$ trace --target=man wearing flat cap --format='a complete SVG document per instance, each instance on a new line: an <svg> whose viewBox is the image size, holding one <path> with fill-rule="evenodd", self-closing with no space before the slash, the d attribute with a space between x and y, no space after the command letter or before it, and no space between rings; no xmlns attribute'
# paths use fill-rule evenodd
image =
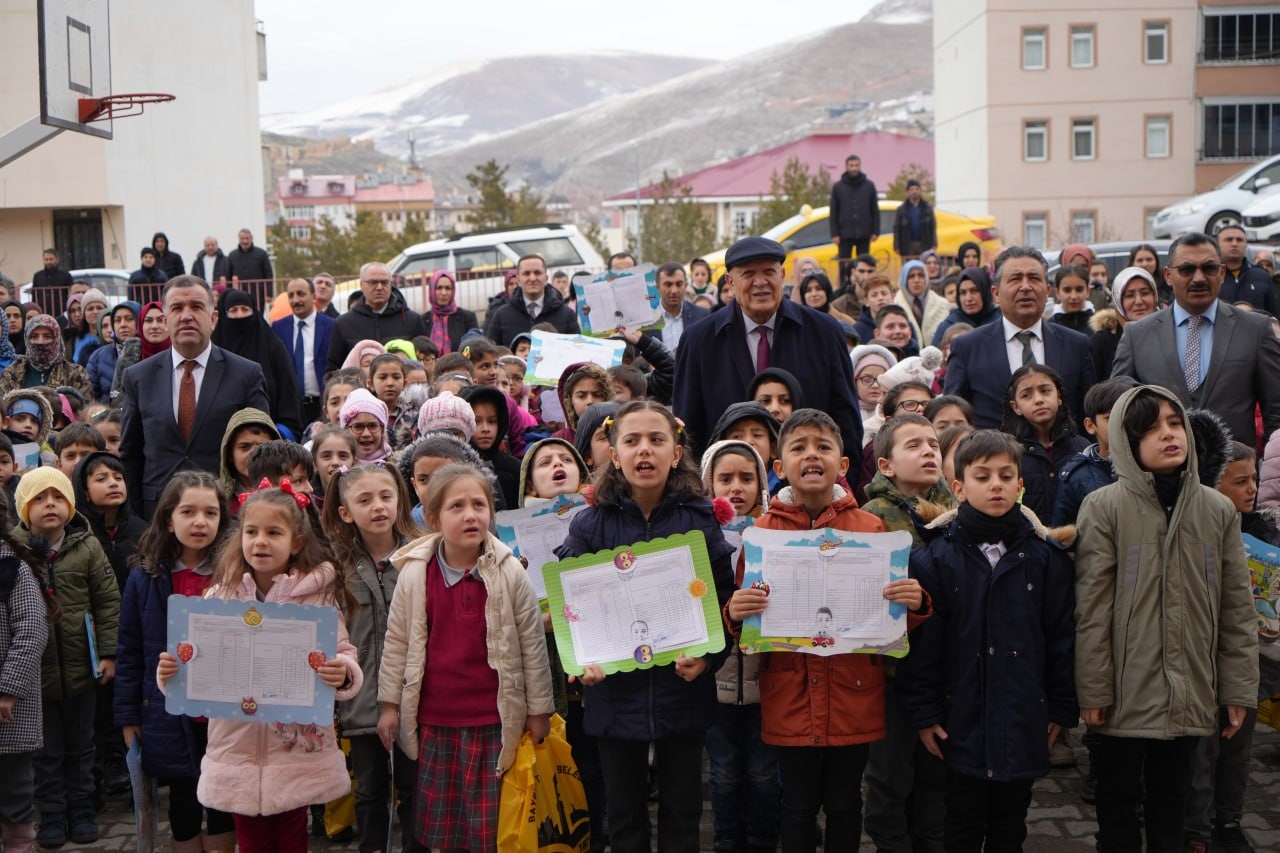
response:
<svg viewBox="0 0 1280 853"><path fill-rule="evenodd" d="M700 454L709 442L709 431L729 405L749 399L747 391L755 374L769 367L785 369L797 377L804 392L806 405L829 413L840 427L846 455L857 455L862 447L862 430L846 340L838 323L827 315L782 298L785 249L776 241L750 236L735 243L725 255L726 273L734 292L733 304L691 325L684 332L676 358L673 410L685 423L695 453Z"/></svg>

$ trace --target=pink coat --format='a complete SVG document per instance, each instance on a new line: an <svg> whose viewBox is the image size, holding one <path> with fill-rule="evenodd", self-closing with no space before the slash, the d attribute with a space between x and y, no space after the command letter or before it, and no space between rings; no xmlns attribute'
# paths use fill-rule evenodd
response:
<svg viewBox="0 0 1280 853"><path fill-rule="evenodd" d="M1280 507L1280 430L1276 430L1271 436L1266 445L1264 456L1259 469L1260 477L1259 490L1257 500L1258 507Z"/></svg>
<svg viewBox="0 0 1280 853"><path fill-rule="evenodd" d="M198 788L198 800L207 807L242 815L269 815L282 813L302 806L334 800L348 793L351 785L344 757L337 743L333 725L322 726L214 719L210 720L208 748L202 762ZM330 590L337 574L332 564L324 563L306 575L293 573L277 576L267 596L267 602L334 606ZM363 682L354 647L349 641L343 618L339 617L337 658L347 666L350 684L336 693L339 702L357 695ZM234 590L211 589L209 595L247 601L256 599L256 587L251 574L247 572Z"/></svg>

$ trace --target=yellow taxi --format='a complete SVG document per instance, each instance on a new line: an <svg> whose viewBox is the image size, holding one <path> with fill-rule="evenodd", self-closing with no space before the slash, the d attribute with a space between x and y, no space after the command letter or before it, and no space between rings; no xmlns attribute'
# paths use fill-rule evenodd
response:
<svg viewBox="0 0 1280 853"><path fill-rule="evenodd" d="M784 244L788 251L784 274L791 276L796 258L810 256L818 261L833 283L838 282L836 247L831 240L828 219L829 208L825 206L816 208L804 205L799 212L760 235ZM938 245L936 250L946 261L954 257L963 242L977 242L981 249L983 265L989 264L1004 247L994 216L970 217L934 208ZM878 268L896 282L903 261L893 250L893 223L900 201L880 199L879 206L881 223L880 236L870 245L870 253L876 257ZM713 283L724 271L725 249L702 256L711 266Z"/></svg>

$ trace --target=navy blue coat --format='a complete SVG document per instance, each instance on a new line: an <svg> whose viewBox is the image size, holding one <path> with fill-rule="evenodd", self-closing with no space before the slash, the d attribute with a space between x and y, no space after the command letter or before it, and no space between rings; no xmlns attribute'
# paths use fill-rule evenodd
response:
<svg viewBox="0 0 1280 853"><path fill-rule="evenodd" d="M943 393L958 395L970 401L975 410L975 427L982 429L999 429L1003 418L1005 392L1012 375L1009 364L1002 322L998 316L994 321L959 337L952 342ZM1097 381L1088 337L1053 323L1041 323L1046 364L1061 374L1065 391L1064 397L1075 422L1083 422L1083 396Z"/></svg>
<svg viewBox="0 0 1280 853"><path fill-rule="evenodd" d="M1047 728L1049 722L1071 727L1079 719L1074 689L1074 565L1061 546L1044 538L1023 515L1016 534L1003 544L1009 549L993 569L971 535L949 514L935 522L950 525L931 529L933 539L911 553L910 571L932 598L933 615L912 634L910 654L899 664L896 686L910 725L918 731L939 723L950 737L940 743L949 771L990 781L1026 780L1044 775L1049 771Z"/></svg>
<svg viewBox="0 0 1280 853"><path fill-rule="evenodd" d="M709 727L716 720L717 704L715 676L728 654L727 650L705 656L707 666L703 674L690 683L677 676L674 665L610 674L599 684L584 688L585 730L590 736L649 741ZM554 553L562 559L697 530L704 532L721 613L733 592L732 547L726 543L709 501L701 497L669 493L646 520L638 506L628 497L622 496L616 504L595 504L574 517L565 541ZM711 633L724 631L719 620L707 627Z"/></svg>
<svg viewBox="0 0 1280 853"><path fill-rule="evenodd" d="M115 726L141 726L143 730L142 760L145 772L157 779L192 778L198 777L201 757L193 732L191 718L184 715L170 715L165 708L165 698L158 688L155 675L160 653L167 649L167 601L173 593L171 577L166 566L158 575L151 575L136 565L129 575L122 602L118 632L113 712Z"/></svg>
<svg viewBox="0 0 1280 853"><path fill-rule="evenodd" d="M1060 437L1052 444L1052 456L1036 438L1022 441L1024 451L1021 466L1021 474L1024 485L1022 503L1033 511L1043 523L1050 524L1058 494L1062 469L1074 456L1088 447L1090 441L1077 433L1071 432Z"/></svg>
<svg viewBox="0 0 1280 853"><path fill-rule="evenodd" d="M1066 460L1059 470L1057 496L1052 515L1052 526L1075 525L1081 504L1087 495L1098 489L1115 482L1117 477L1110 459L1101 456L1096 443Z"/></svg>
<svg viewBox="0 0 1280 853"><path fill-rule="evenodd" d="M736 303L728 309L715 312L684 330L677 353L672 408L687 426L695 456L700 455L709 442L712 427L730 404L749 400L747 392L756 372L740 307ZM786 369L800 380L807 406L828 412L839 427L846 452L862 447L862 426L845 336L839 324L829 316L785 299L778 308L768 366Z"/></svg>

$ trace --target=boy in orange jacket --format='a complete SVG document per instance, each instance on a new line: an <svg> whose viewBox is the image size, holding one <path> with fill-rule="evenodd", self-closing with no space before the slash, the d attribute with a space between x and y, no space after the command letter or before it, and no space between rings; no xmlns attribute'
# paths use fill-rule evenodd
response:
<svg viewBox="0 0 1280 853"><path fill-rule="evenodd" d="M796 653L762 654L760 673L762 740L778 747L782 784L780 834L783 850L816 850L816 816L820 807L826 814L826 851L857 850L861 833L861 778L868 759L868 743L886 737L883 664L876 655L854 653L825 656ZM866 533L886 532L881 520L858 509L854 497L836 483L848 468L839 428L828 414L815 409L797 409L783 425L779 438L779 459L774 462L775 472L788 482L755 526L777 530L809 530L827 528ZM929 603L917 581L910 578L891 582L884 588L885 599L907 605L909 631L928 615ZM737 590L725 609L736 630L745 617L762 614L768 605L768 592L760 589Z"/></svg>

